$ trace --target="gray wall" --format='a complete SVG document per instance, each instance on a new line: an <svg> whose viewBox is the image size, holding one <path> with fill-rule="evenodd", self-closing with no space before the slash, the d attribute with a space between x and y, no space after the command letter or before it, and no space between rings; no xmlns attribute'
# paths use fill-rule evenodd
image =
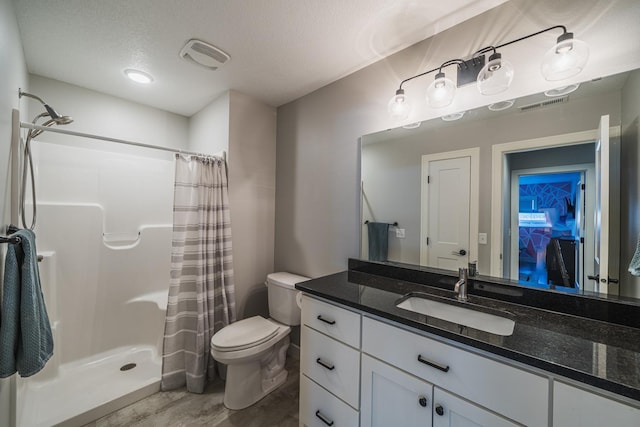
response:
<svg viewBox="0 0 640 427"><path fill-rule="evenodd" d="M640 9L636 7L636 0L611 1L545 0L536 2L512 0L494 9L367 67L278 109L275 268L314 277L346 269L348 257L357 257L359 253L359 161L358 138L362 135L397 126L387 116L386 105L401 80L418 72L435 67L450 58L468 55L476 49L496 42L509 40L561 22L592 47L588 66L578 78L584 80L640 67L640 26ZM405 86L417 108L409 120L418 121L457 111L467 110L489 103L543 91L554 87L539 76L539 57L556 37L550 35L518 45L504 52L518 70L511 89L502 95L482 99L473 87L461 88L452 106L441 111L431 110L424 103L423 93L430 79ZM488 218L480 218L481 224L488 224ZM487 225L482 231L490 232Z"/></svg>
<svg viewBox="0 0 640 427"><path fill-rule="evenodd" d="M0 234L4 234L6 227L10 221L9 207L10 203L10 147L12 130L11 111L19 108L18 93L18 88L27 89L27 71L14 9L11 0L0 0L0 65L0 116L0 200L2 200L2 209L0 209ZM11 407L10 379L0 379L0 426L9 426L11 421ZM7 245L0 245L0 277L3 276L4 257Z"/></svg>
<svg viewBox="0 0 640 427"><path fill-rule="evenodd" d="M264 283L268 274L273 272L274 252L276 152L276 109L238 91L229 91L190 118L190 131L189 146L191 150L207 153L227 152L233 247L234 279L238 319L259 315L268 316L267 294Z"/></svg>
<svg viewBox="0 0 640 427"><path fill-rule="evenodd" d="M621 294L634 297L640 298L640 278L631 275L626 271L636 248L636 243L640 233L640 149L640 71L636 71L631 75L623 89L622 102L622 127L621 150L621 188L628 191L621 191L621 255L620 259L621 279Z"/></svg>
<svg viewBox="0 0 640 427"><path fill-rule="evenodd" d="M257 315L268 317L267 290L264 283L268 274L273 272L276 176L276 109L239 92L231 91L230 103L229 144L229 184L233 243L234 271L239 319Z"/></svg>

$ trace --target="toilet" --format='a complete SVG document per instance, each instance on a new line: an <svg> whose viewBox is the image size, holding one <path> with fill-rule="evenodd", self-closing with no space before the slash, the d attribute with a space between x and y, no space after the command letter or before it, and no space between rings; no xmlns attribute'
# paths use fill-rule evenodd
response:
<svg viewBox="0 0 640 427"><path fill-rule="evenodd" d="M300 309L296 302L297 291L294 287L296 283L305 281L309 278L285 272L269 274L265 283L267 287L270 318L266 319L258 315L230 324L214 334L211 340L211 355L217 361L227 366L224 404L227 408L236 410L245 408L257 402L286 381L287 372L284 368L289 342L290 326L300 325Z"/></svg>

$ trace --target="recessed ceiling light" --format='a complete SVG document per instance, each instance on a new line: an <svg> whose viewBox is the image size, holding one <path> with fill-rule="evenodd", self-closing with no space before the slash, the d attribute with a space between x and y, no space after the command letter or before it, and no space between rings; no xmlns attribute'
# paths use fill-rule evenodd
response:
<svg viewBox="0 0 640 427"><path fill-rule="evenodd" d="M127 77L137 83L146 84L150 83L154 81L153 77L149 74L138 70L130 69L123 71Z"/></svg>
<svg viewBox="0 0 640 427"><path fill-rule="evenodd" d="M550 97L556 97L565 95L573 92L579 88L579 84L571 84L573 85L564 86L549 90L544 92L545 96Z"/></svg>
<svg viewBox="0 0 640 427"><path fill-rule="evenodd" d="M514 100L505 100L507 101L503 101L491 104L488 107L489 110L494 111L498 111L505 110L509 108L514 105Z"/></svg>
<svg viewBox="0 0 640 427"><path fill-rule="evenodd" d="M466 111L461 111L463 112L458 112L442 116L441 119L444 121L453 121L461 119L464 116L465 112Z"/></svg>

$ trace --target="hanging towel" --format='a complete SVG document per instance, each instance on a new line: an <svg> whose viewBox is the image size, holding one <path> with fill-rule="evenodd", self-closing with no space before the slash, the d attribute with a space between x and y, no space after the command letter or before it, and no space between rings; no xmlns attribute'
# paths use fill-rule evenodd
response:
<svg viewBox="0 0 640 427"><path fill-rule="evenodd" d="M636 276L640 276L640 237L639 235L635 253L630 263L628 270L632 275Z"/></svg>
<svg viewBox="0 0 640 427"><path fill-rule="evenodd" d="M11 235L19 237L22 242L8 246L5 264L3 287L3 297L0 315L0 378L11 376L17 371L22 377L28 377L40 371L53 354L53 339L49 321L41 289L38 267L34 232L25 229L16 232Z"/></svg>
<svg viewBox="0 0 640 427"><path fill-rule="evenodd" d="M386 261L388 254L388 231L389 225L388 223L372 222L368 222L368 237L369 259L371 261Z"/></svg>

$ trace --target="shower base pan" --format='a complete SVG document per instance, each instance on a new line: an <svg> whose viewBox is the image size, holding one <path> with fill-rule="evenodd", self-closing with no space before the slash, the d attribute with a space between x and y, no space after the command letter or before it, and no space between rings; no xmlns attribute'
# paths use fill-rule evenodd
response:
<svg viewBox="0 0 640 427"><path fill-rule="evenodd" d="M160 388L161 362L154 347L121 348L60 366L56 377L43 381L38 381L36 376L31 379L20 380L17 404L17 427L43 427L56 426L69 427L82 426L145 397L158 392Z"/></svg>

